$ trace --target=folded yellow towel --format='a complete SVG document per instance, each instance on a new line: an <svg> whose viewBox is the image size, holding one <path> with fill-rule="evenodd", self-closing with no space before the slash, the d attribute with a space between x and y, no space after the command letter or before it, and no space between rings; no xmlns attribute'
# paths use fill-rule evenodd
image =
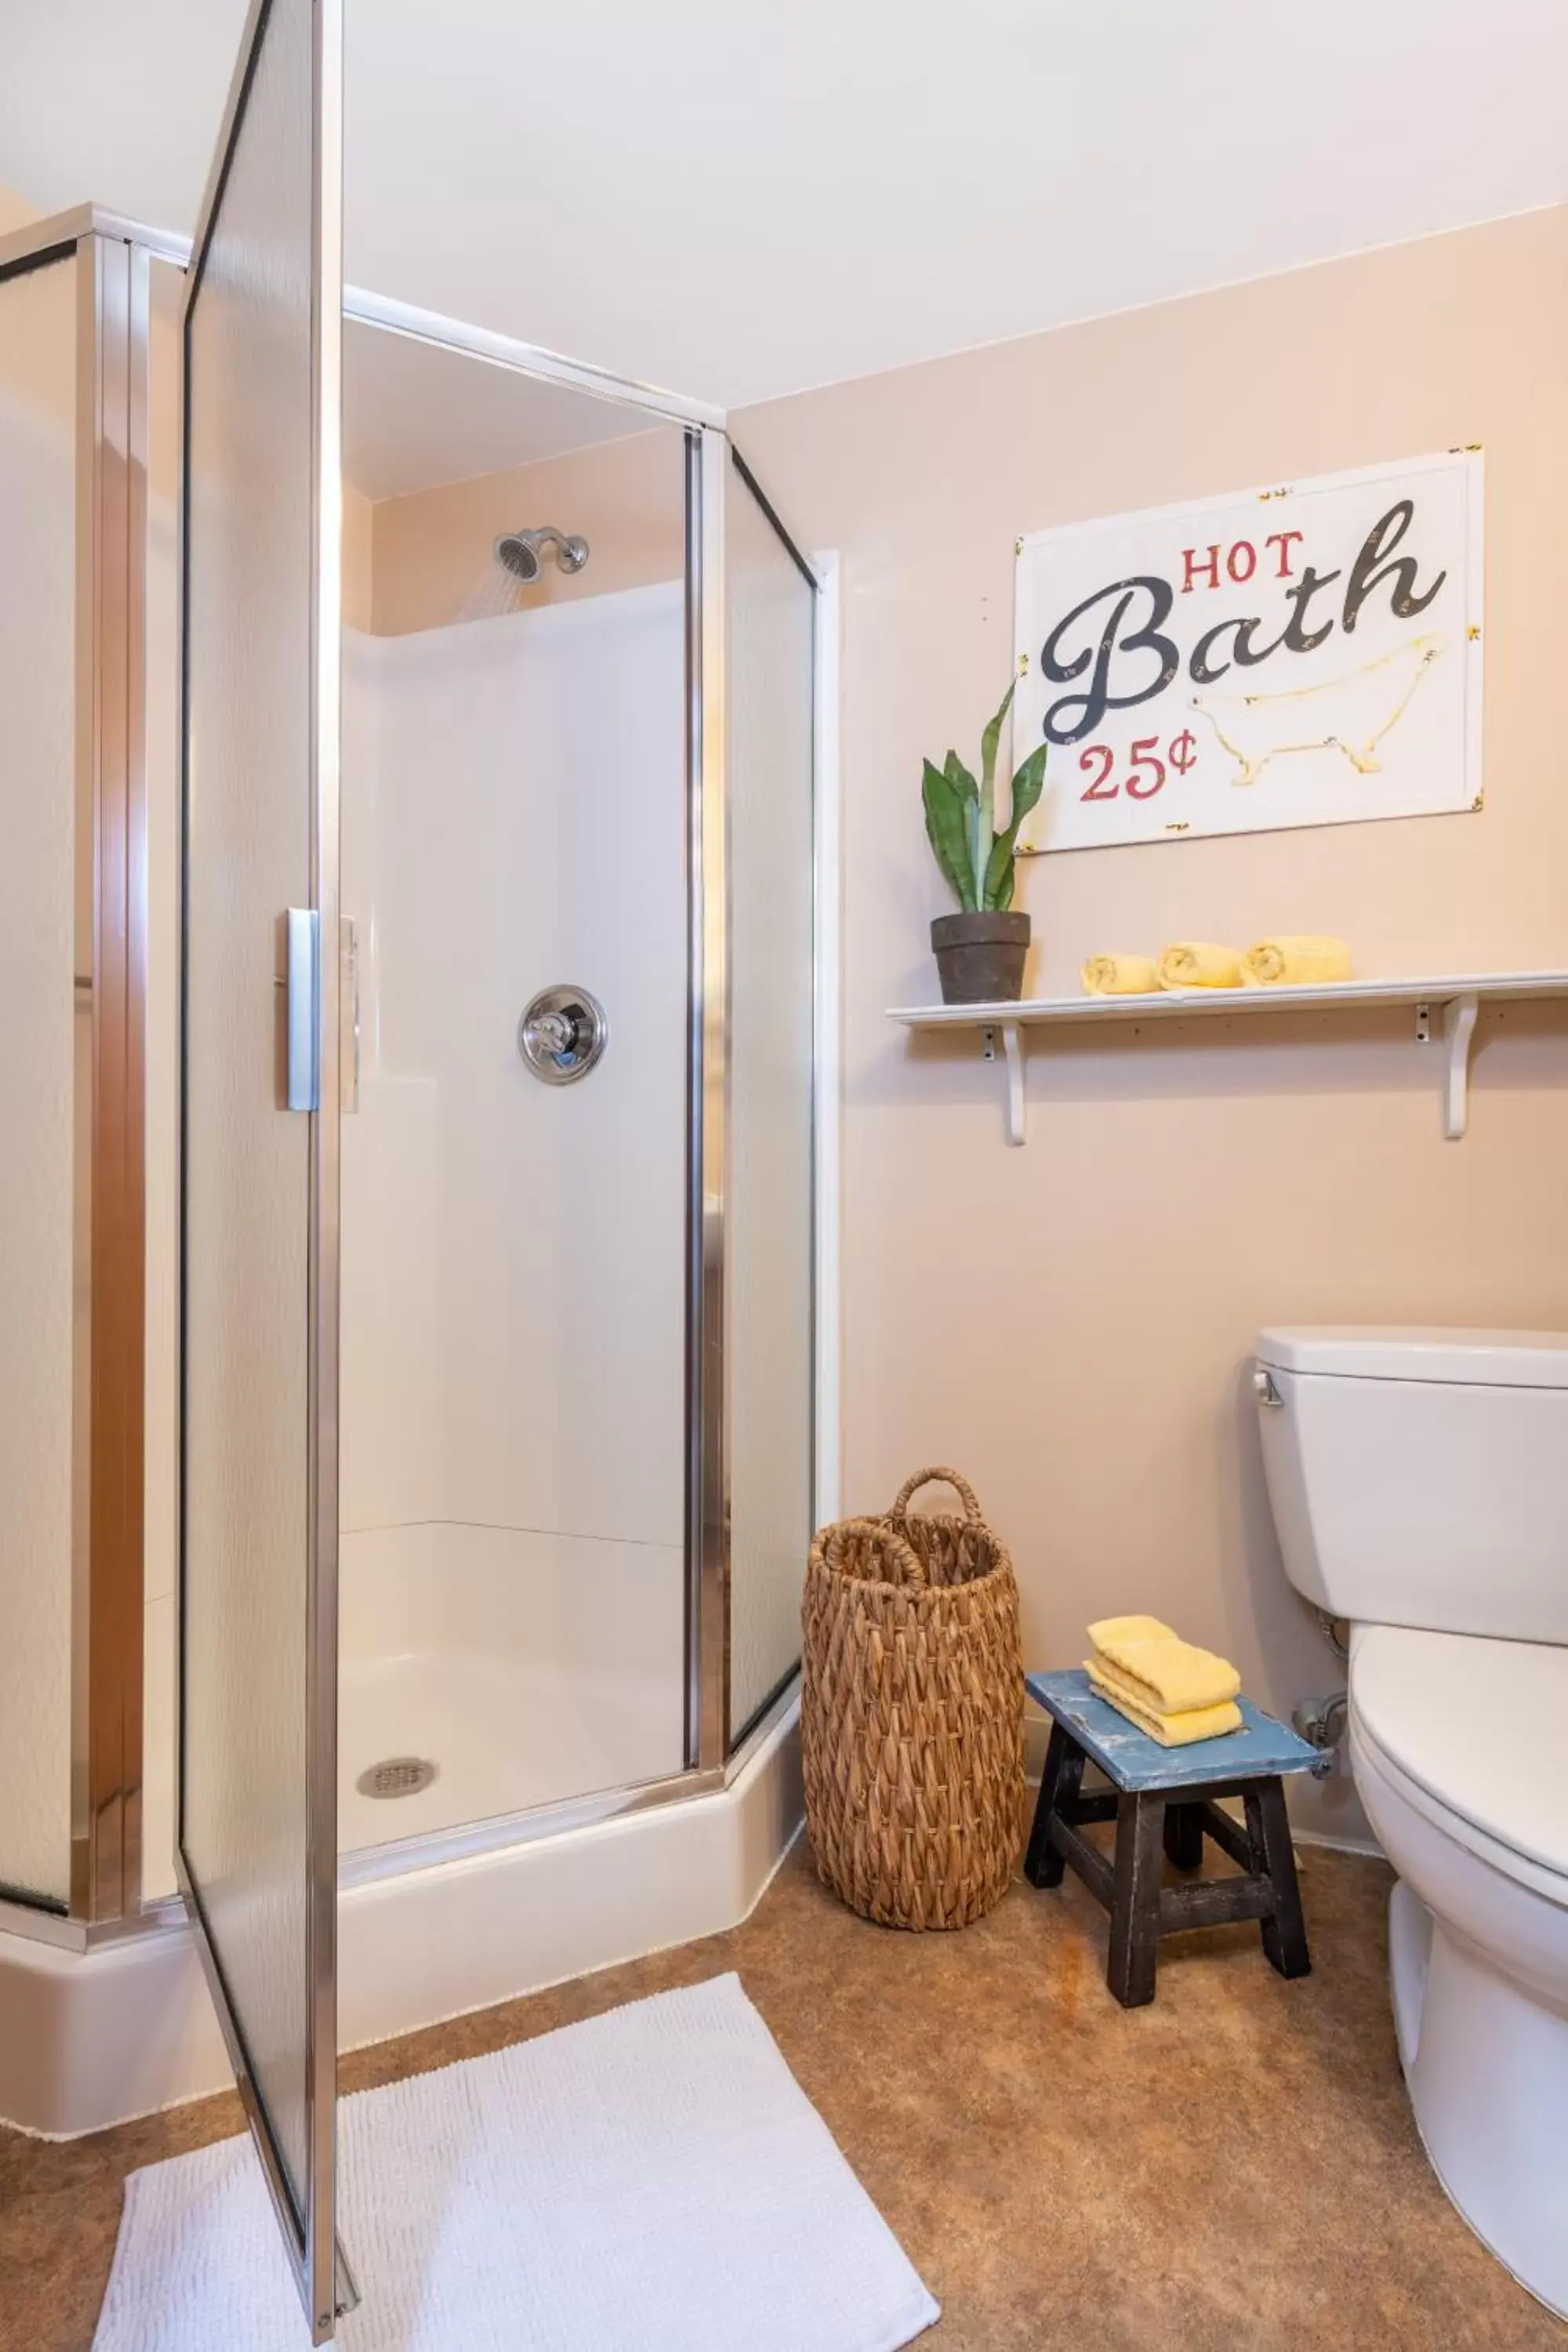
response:
<svg viewBox="0 0 1568 2352"><path fill-rule="evenodd" d="M1141 1706L1162 1715L1210 1707L1234 1698L1240 1687L1240 1677L1228 1661L1168 1633L1153 1636L1113 1636L1095 1641L1094 1670Z"/></svg>
<svg viewBox="0 0 1568 2352"><path fill-rule="evenodd" d="M1087 993L1104 996L1154 992L1160 985L1155 960L1145 956L1124 954L1102 954L1090 957L1081 967L1082 984Z"/></svg>
<svg viewBox="0 0 1568 2352"><path fill-rule="evenodd" d="M1198 988L1235 988L1242 985L1242 964L1239 953L1226 947L1205 942L1184 941L1166 946L1158 960L1157 977L1162 990Z"/></svg>
<svg viewBox="0 0 1568 2352"><path fill-rule="evenodd" d="M1350 948L1343 940L1327 935L1284 935L1261 941L1249 950L1245 959L1246 977L1256 985L1315 985L1348 980L1352 975Z"/></svg>
<svg viewBox="0 0 1568 2352"><path fill-rule="evenodd" d="M1226 1734L1241 1727L1243 1718L1233 1700L1169 1714L1142 1706L1103 1681L1096 1660L1091 1657L1086 1664L1092 1687L1109 1703L1153 1740L1165 1747L1176 1747Z"/></svg>
<svg viewBox="0 0 1568 2352"><path fill-rule="evenodd" d="M1213 1695L1191 1706L1163 1706L1145 1682L1117 1668L1102 1653L1095 1652L1084 1663L1098 1691L1141 1719L1144 1717L1156 1717L1168 1724L1178 1723L1185 1713L1212 1713L1214 1709L1229 1704L1231 1696L1225 1693L1222 1681L1210 1685Z"/></svg>
<svg viewBox="0 0 1568 2352"><path fill-rule="evenodd" d="M1176 1638L1172 1628L1151 1615L1132 1614L1099 1621L1086 1628L1090 1643L1103 1652L1113 1643L1162 1638Z"/></svg>

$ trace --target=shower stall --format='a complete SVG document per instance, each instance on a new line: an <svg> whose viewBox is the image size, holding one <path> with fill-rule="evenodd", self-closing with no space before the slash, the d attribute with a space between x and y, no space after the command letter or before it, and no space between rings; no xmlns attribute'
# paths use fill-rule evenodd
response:
<svg viewBox="0 0 1568 2352"><path fill-rule="evenodd" d="M36 716L11 780L30 820L13 1052L41 1114L9 1378L37 1367L11 1487L36 1504L6 1576L23 1639L0 1666L0 1747L20 1722L31 1796L0 1842L0 2012L37 1950L55 1955L23 1999L56 2021L0 2085L0 2108L50 2129L111 2119L51 2074L79 2007L121 2114L212 2084L212 2041L189 2008L195 1941L317 2341L354 2292L333 2247L335 2050L730 1923L755 1899L800 1817L793 1710L801 1575L812 1525L836 1504L833 860L825 808L828 567L803 555L714 410L341 285L336 11L321 0L258 0L193 249L89 210L0 243L0 326L22 326L38 381L0 383L0 478L29 485L8 662Z"/></svg>
<svg viewBox="0 0 1568 2352"><path fill-rule="evenodd" d="M700 409L608 383L356 297L342 325L343 478L349 498L340 779L340 1823L355 1850L661 1785L719 1769L794 1673L800 1567L813 1512L814 583L717 423ZM191 873L204 871L197 802Z"/></svg>

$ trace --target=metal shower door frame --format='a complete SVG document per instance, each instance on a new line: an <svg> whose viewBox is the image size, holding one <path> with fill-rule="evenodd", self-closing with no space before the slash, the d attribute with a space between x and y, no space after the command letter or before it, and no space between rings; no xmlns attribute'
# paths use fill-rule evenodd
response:
<svg viewBox="0 0 1568 2352"><path fill-rule="evenodd" d="M186 1332L184 1198L189 1073L186 1045L189 916L189 600L191 325L275 0L251 0L185 277L181 309L181 545L179 581L182 956L180 991L181 1200L179 1585L175 1870L177 1880L313 2342L326 2342L359 2297L336 2235L338 1463L340 1254L338 957L324 947L338 937L342 509L342 0L309 0L313 53L310 97L311 443L314 455L310 517L310 895L318 937L314 980L316 1106L310 1109L307 1339L306 1718L306 1921L305 2178L297 2201L185 1847L185 1400L190 1378Z"/></svg>
<svg viewBox="0 0 1568 2352"><path fill-rule="evenodd" d="M731 437L725 411L445 316L345 287L342 317L605 400L684 431L687 460L685 601L689 1009L687 1245L687 1615L684 1769L656 1779L344 1856L342 1884L552 1833L564 1828L720 1789L777 1717L777 1705L739 1742L728 1735L729 1510L723 1402L723 1332L729 1067L725 502L732 467L757 487ZM145 983L145 851L141 698L142 650L137 532L144 530L148 257L188 269L194 249L185 240L86 205L0 240L0 275L76 253L109 294L97 310L93 369L85 370L78 444L112 495L108 522L80 533L79 582L108 633L127 629L130 716L123 762L103 727L118 728L117 704L79 694L84 730L90 716L100 794L128 798L121 841L130 866L124 982L127 1055L139 1049ZM98 1556L110 1522L95 1512L91 1573L85 1537L77 1537L73 1768L76 1898L69 1921L5 1905L6 1925L80 1944L138 1924L142 1556L127 1537L120 1569ZM833 1170L822 1164L832 1055L817 1063L813 1123L817 1160L816 1297L831 1274L832 1246L820 1229ZM822 961L835 934L822 898L828 868L826 775L819 765L816 794L818 992L834 987ZM824 583L763 491L760 499L789 551L822 597ZM821 1328L813 1369L818 1390L819 1475L833 1475L821 1458L822 1411L832 1412L832 1366L820 1361ZM130 499L130 563L119 565L119 506ZM819 737L831 728L826 674L816 677ZM118 419L129 331L129 444ZM100 867L100 892L121 889L114 852ZM124 1272L142 1260L121 1215ZM100 989L120 987L119 937ZM145 1914L148 1925L167 1925L172 1904ZM116 1389L117 1413L132 1401L124 1382ZM830 1040L830 1008L825 1005L818 1040ZM99 1349L90 1360L108 1376L111 1360ZM129 310L119 292L123 268L130 270ZM249 39L266 7L255 0Z"/></svg>
<svg viewBox="0 0 1568 2352"><path fill-rule="evenodd" d="M729 961L727 609L725 508L731 450L726 432L688 438L686 593L688 713L689 1001L687 1433L688 1675L686 1728L688 1767L720 1779L730 1746L731 1510L725 1377L727 1223L731 1006Z"/></svg>
<svg viewBox="0 0 1568 2352"><path fill-rule="evenodd" d="M731 1610L730 1506L724 1349L731 1013L729 950L726 504L731 467L739 469L794 561L818 593L818 579L732 445L724 411L492 331L351 288L344 292L344 317L425 344L462 353L517 374L574 389L684 430L686 446L686 533L684 583L686 809L689 981L686 1283L686 1616L685 1770L604 1798L602 1810L630 1810L721 1788L736 1745L730 1738L729 1657ZM439 1839L410 1841L404 1853L435 1853Z"/></svg>
<svg viewBox="0 0 1568 2352"><path fill-rule="evenodd" d="M728 1019L724 876L726 789L724 666L726 454L737 463L724 411L427 310L345 287L342 317L601 398L684 431L687 449L686 775L689 919L687 1454L688 1575L685 1768L658 1778L343 1856L339 1883L353 1884L710 1791L725 1784L778 1711L739 1742L727 1738L728 1502L723 1475L721 1355ZM98 882L125 910L126 963L106 962L96 982L95 1020L123 983L127 1088L132 1096L146 1009L143 592L149 258L189 272L191 241L86 205L0 238L0 277L77 255L109 297L96 302L93 356L83 367L78 446L110 500L82 488L79 596L95 613L102 644L127 631L125 761L118 758L118 689L91 693L85 667L78 694L83 760L89 743L100 804L126 808ZM0 1924L75 1949L140 1927L168 1927L182 1908L178 1895L142 1910L136 1821L141 1786L142 1572L140 1518L108 1557L112 1521L100 1510L76 1538L72 1776L76 1900L69 1918L15 1902L0 1902ZM113 1280L142 1277L135 1227L142 1172L129 1138ZM834 930L821 920L829 761L817 777L819 947L826 952ZM129 1413L140 1357L110 1399L117 1418ZM830 1056L820 1064L816 1129L831 1104ZM817 1233L817 1290L831 1277L832 1249ZM130 562L120 565L120 509L129 499ZM817 1363L818 1391L831 1413L831 1364ZM831 728L826 677L818 674L819 729ZM112 1356L89 1345L89 1362L110 1381ZM79 1416L83 1490L90 1431ZM128 356L129 433L119 422ZM91 1238L84 1219L77 1245L84 1267ZM118 1051L99 1084L118 1086ZM95 1162L94 1188L119 1181ZM130 271L129 312L120 292L122 268Z"/></svg>
<svg viewBox="0 0 1568 2352"><path fill-rule="evenodd" d="M146 1316L149 953L149 520L152 459L152 264L188 269L192 241L88 202L0 235L0 284L68 264L75 275L75 861L74 1017L90 1024L89 1105L73 1119L72 1271L79 1311L72 1341L69 1446L71 1465L68 1881L65 1900L10 1886L0 1889L0 1930L78 1953L184 1922L187 1912L178 1893L143 1900Z"/></svg>
<svg viewBox="0 0 1568 2352"><path fill-rule="evenodd" d="M157 237L100 207L85 205L0 237L0 282L65 263L74 265L76 320L75 501L75 1017L90 1024L90 1110L74 1125L73 1160L88 1180L76 1185L71 1250L75 1294L87 1304L72 1339L68 1902L13 1891L0 1906L5 1927L79 1950L136 1919L142 1907L146 987L146 575L149 398L149 258L163 250Z"/></svg>
<svg viewBox="0 0 1568 2352"><path fill-rule="evenodd" d="M732 477L738 479L810 589L813 600L812 972L811 1198L808 1287L810 1325L807 1475L814 1517L820 1505L821 1252L824 878L820 766L822 677L818 646L824 584L726 428L689 442L687 577L691 980L688 1400L689 1763L711 1784L722 1784L726 1765L773 1716L799 1670L796 1664L745 1725L732 1726L731 1686L732 1585L731 1457L727 1415L727 1359L732 1012L731 914L728 516Z"/></svg>
<svg viewBox="0 0 1568 2352"><path fill-rule="evenodd" d="M823 1411L829 1394L837 1406L837 1380L825 1382L823 1355L829 1328L837 1348L837 1308L826 1316L823 1283L829 1226L836 1231L836 1212L827 1204L825 1188L830 1171L825 1152L824 1073L831 1066L837 1081L837 1048L830 1043L825 982L825 950L830 939L837 946L837 914L828 898L837 887L837 865L829 860L825 824L824 615L827 584L731 435L717 521L721 605L726 616L729 604L727 501L731 473L808 589L811 598L811 769L810 856L811 955L807 1321L807 1482L811 1529L837 1514L837 1436L825 1445ZM723 1677L723 1738L731 1755L771 1717L799 1675L797 1661L745 1722L733 1724L729 1666L729 1613L732 1597L732 1559L729 1539L728 1446L722 1448L726 1480L724 1498L726 1623ZM728 708L719 715L723 806L730 809ZM726 957L724 1038L727 1049L732 1028ZM730 660L728 645L722 646L722 674L728 688ZM832 1271L837 1280L837 1250L832 1251Z"/></svg>

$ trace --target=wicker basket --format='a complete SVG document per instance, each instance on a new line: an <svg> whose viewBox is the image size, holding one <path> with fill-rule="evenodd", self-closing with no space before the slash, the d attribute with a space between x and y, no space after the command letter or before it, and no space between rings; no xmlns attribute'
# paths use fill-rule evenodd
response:
<svg viewBox="0 0 1568 2352"><path fill-rule="evenodd" d="M808 1833L821 1877L857 1913L885 1925L918 1929L962 1927L991 1910L1007 1888L1021 1848L1024 1777L1022 1670L1017 1587L1008 1550L986 1524L969 1485L951 1469L923 1469L907 1483L887 1516L840 1522L819 1532L811 1548L805 1591L802 1738ZM911 1514L907 1507L916 1489L935 1479L952 1485L964 1502L964 1517Z"/></svg>

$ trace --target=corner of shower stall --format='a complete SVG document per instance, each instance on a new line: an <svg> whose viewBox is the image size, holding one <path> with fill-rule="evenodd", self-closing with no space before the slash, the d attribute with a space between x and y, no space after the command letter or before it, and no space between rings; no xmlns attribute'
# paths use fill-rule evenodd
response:
<svg viewBox="0 0 1568 2352"><path fill-rule="evenodd" d="M344 997L340 1414L340 2025L347 2046L732 1924L749 1910L798 1828L798 1590L815 1511L817 908L815 702L818 591L715 425L527 352L500 359L384 306L344 325L345 587L341 820ZM564 999L604 1017L587 1066L565 1033L523 1034L531 1015ZM728 1583L716 1592L711 1528L721 1510Z"/></svg>
<svg viewBox="0 0 1568 2352"><path fill-rule="evenodd" d="M347 2048L739 1922L799 1828L798 1592L810 1527L836 1506L834 886L823 747L833 641L819 589L712 414L444 321L351 296L344 325L338 1296L338 2033ZM181 271L166 239L152 263L153 449L147 507L147 1471L145 1639L124 1662L139 1688L145 1646L144 1902L102 1930L38 1911L0 1939L0 2113L26 2128L72 2136L218 2087L230 2066L171 1886L176 1709L198 1728L182 1770L209 1770L228 1710L250 1708L213 1586L258 1552L201 1453L226 1426L241 1453L258 1442L257 1391L207 1233L232 1242L259 1202L219 1128L231 1080L259 1138L287 1114L226 992L228 943L279 912L239 845L256 809L225 839L220 768L176 841L169 383L179 344L167 298ZM185 1286L184 1593L178 1691L172 1688L176 1230L183 1213ZM527 1007L561 987L604 1008L608 1042L579 1082L542 1083L578 1056L570 1034L521 1030ZM69 938L39 970L39 1024L69 1023ZM184 866L188 1023L175 1067L176 901ZM310 1793L285 1772L256 1795L279 1826ZM210 665L190 688L209 736L224 715ZM252 1687L292 1690L298 1668L279 1650Z"/></svg>

